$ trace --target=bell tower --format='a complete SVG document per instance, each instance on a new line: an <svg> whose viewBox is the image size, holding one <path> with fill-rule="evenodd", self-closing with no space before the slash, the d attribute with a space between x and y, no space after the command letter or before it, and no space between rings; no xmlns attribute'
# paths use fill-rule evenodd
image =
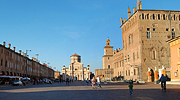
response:
<svg viewBox="0 0 180 100"><path fill-rule="evenodd" d="M103 69L108 69L108 65L110 68L112 60L111 58L113 57L113 46L110 45L110 42L109 37L106 41L106 46L104 48L104 56L102 57L103 59Z"/></svg>
<svg viewBox="0 0 180 100"><path fill-rule="evenodd" d="M104 55L113 55L113 46L110 46L110 42L109 37L106 41L106 46L104 48Z"/></svg>

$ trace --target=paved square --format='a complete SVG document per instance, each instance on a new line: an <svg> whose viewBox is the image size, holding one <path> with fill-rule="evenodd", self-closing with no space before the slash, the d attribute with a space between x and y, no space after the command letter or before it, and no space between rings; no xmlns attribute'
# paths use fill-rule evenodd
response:
<svg viewBox="0 0 180 100"><path fill-rule="evenodd" d="M128 84L129 83L123 83L119 82L113 83L108 83L107 85L101 84L102 85L102 89L94 89L93 90L91 86L86 86L86 82L84 81L76 81L66 86L66 84L65 83L57 84L59 83L47 84L40 85L20 86L0 86L0 100L61 100L89 100L130 100L128 99L137 100L145 100L143 99L150 100L180 100L180 94L179 96L180 90L180 85L171 85L167 84L167 91L166 93L161 91L160 84L147 83L143 84L138 84L134 83L134 85L133 96L129 95Z"/></svg>

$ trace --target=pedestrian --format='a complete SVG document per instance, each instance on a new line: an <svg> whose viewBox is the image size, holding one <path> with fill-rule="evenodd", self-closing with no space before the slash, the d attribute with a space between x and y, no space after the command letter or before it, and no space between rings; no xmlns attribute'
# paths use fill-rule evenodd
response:
<svg viewBox="0 0 180 100"><path fill-rule="evenodd" d="M129 87L130 95L132 95L133 87L133 86L132 82L129 82Z"/></svg>
<svg viewBox="0 0 180 100"><path fill-rule="evenodd" d="M163 88L164 89L166 93L166 82L167 78L162 74L161 78L158 80L161 81L161 86L163 92Z"/></svg>
<svg viewBox="0 0 180 100"><path fill-rule="evenodd" d="M69 85L69 79L67 77L66 81L66 85Z"/></svg>
<svg viewBox="0 0 180 100"><path fill-rule="evenodd" d="M96 79L97 81L98 88L102 88L100 84L100 77L98 75Z"/></svg>
<svg viewBox="0 0 180 100"><path fill-rule="evenodd" d="M96 83L95 78L93 76L92 83L92 87L94 90Z"/></svg>
<svg viewBox="0 0 180 100"><path fill-rule="evenodd" d="M87 77L87 81L86 79L87 87L89 85L89 81Z"/></svg>

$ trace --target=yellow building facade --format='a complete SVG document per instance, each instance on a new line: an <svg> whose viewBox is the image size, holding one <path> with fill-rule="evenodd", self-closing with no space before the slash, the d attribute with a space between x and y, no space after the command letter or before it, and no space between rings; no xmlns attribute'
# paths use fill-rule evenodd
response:
<svg viewBox="0 0 180 100"><path fill-rule="evenodd" d="M175 38L167 41L170 45L171 55L171 81L180 81L180 36L179 36Z"/></svg>

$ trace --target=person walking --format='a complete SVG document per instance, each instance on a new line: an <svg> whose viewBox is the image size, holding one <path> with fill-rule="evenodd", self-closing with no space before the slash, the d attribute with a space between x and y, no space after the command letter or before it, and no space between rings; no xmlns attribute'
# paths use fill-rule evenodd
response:
<svg viewBox="0 0 180 100"><path fill-rule="evenodd" d="M96 79L97 79L97 82L98 88L102 88L100 84L100 77L98 75Z"/></svg>
<svg viewBox="0 0 180 100"><path fill-rule="evenodd" d="M130 95L132 95L133 87L133 86L132 82L129 82L129 87Z"/></svg>
<svg viewBox="0 0 180 100"><path fill-rule="evenodd" d="M166 82L167 78L162 74L161 78L158 80L161 81L161 86L163 92L164 89L166 93Z"/></svg>

